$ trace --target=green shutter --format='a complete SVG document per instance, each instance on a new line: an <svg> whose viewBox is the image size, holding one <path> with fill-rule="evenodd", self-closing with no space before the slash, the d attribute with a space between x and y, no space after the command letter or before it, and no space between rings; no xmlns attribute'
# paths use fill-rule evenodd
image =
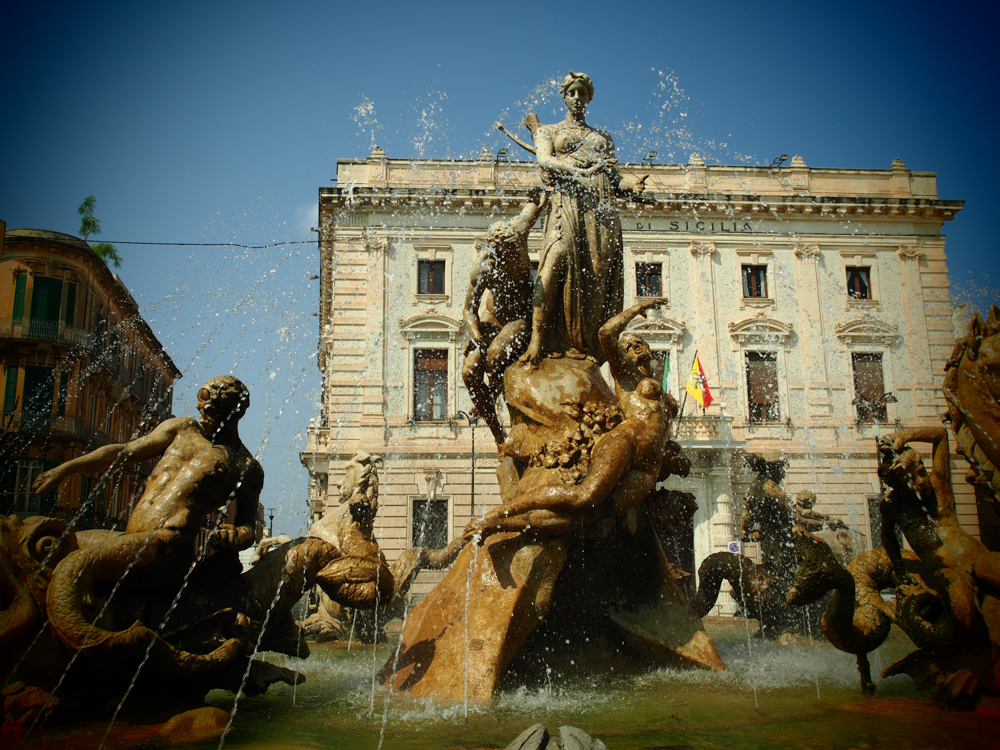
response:
<svg viewBox="0 0 1000 750"><path fill-rule="evenodd" d="M68 391L69 371L65 369L60 376L58 395L58 407L57 415L60 417L64 417L66 413Z"/></svg>
<svg viewBox="0 0 1000 750"><path fill-rule="evenodd" d="M18 377L18 366L7 365L7 371L4 404L4 412L10 413L16 411L16 393Z"/></svg>
<svg viewBox="0 0 1000 750"><path fill-rule="evenodd" d="M26 288L26 282L27 274L20 273L16 276L12 320L19 320L23 319Z"/></svg>
<svg viewBox="0 0 1000 750"><path fill-rule="evenodd" d="M66 303L66 308L64 312L64 321L65 325L72 327L75 321L76 285L75 283L69 283L68 285Z"/></svg>
<svg viewBox="0 0 1000 750"><path fill-rule="evenodd" d="M37 320L43 320L51 322L58 322L61 299L62 281L36 276L33 290L31 310L31 318Z"/></svg>

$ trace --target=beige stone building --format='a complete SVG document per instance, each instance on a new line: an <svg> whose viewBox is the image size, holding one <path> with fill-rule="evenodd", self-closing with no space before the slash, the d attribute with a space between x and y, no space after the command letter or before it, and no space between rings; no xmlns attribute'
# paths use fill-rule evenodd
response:
<svg viewBox="0 0 1000 750"><path fill-rule="evenodd" d="M626 306L642 296L667 296L669 305L639 327L660 359L664 382L679 399L697 351L715 400L703 414L689 398L677 432L695 466L687 479L670 478L670 486L694 491L700 505L695 521L696 561L732 541L747 480L741 453L778 448L790 458L786 490L812 489L818 497L817 509L843 519L868 545L873 537L872 500L879 495L874 438L903 426L941 424L943 367L954 344L943 229L964 203L938 198L935 173L911 171L897 159L889 169L817 169L796 156L784 167L708 166L694 154L687 165L624 165L627 172L649 173L648 192L656 204L620 204L624 234ZM493 222L516 214L539 175L534 162L507 162L484 153L481 161L394 160L376 148L367 160L339 160L336 187L319 189L321 272L319 365L323 381L323 405L302 458L312 477L310 499L316 514L334 511L343 465L357 449L383 456L378 539L390 560L409 544L443 544L462 530L472 515L498 502L495 445L486 426L472 427L462 414L472 407L460 375L463 348L462 311L476 242ZM965 464L955 460L962 523L974 534L979 528L973 490L961 481ZM536 261L543 216L528 240Z"/></svg>

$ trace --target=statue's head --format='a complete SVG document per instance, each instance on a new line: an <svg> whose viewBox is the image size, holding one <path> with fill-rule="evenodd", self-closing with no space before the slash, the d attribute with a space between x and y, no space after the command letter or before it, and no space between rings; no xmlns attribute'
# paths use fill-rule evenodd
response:
<svg viewBox="0 0 1000 750"><path fill-rule="evenodd" d="M237 421L245 414L250 402L249 391L241 381L231 375L224 375L213 378L204 384L198 391L198 408L202 422L206 424L211 421L217 428L233 420Z"/></svg>
<svg viewBox="0 0 1000 750"><path fill-rule="evenodd" d="M884 440L879 443L879 461L878 474L882 481L892 489L901 490L908 489L915 492L919 492L925 488L929 481L926 469L921 454L910 446L897 453L893 450L891 442Z"/></svg>
<svg viewBox="0 0 1000 750"><path fill-rule="evenodd" d="M650 377L652 373L652 357L650 348L646 341L634 333L628 332L621 335L619 339L620 346L628 358L646 377Z"/></svg>
<svg viewBox="0 0 1000 750"><path fill-rule="evenodd" d="M594 86L592 80L585 74L571 71L564 78L560 87L560 94L569 109L578 108L585 109L594 96Z"/></svg>

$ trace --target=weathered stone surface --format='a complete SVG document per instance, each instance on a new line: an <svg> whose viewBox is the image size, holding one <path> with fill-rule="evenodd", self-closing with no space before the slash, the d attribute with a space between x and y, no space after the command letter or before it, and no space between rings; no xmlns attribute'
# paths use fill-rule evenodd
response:
<svg viewBox="0 0 1000 750"><path fill-rule="evenodd" d="M492 697L507 666L529 636L545 618L551 604L553 584L565 561L566 546L558 539L534 542L516 534L498 534L481 547L470 543L460 554L448 576L409 613L403 635L397 670L392 674L392 656L380 674L382 681L418 696L430 695L447 700L463 700L465 696L465 675L468 674L468 696L470 701L485 702Z"/></svg>
<svg viewBox="0 0 1000 750"><path fill-rule="evenodd" d="M530 727L520 734L505 750L608 750L607 746L601 741L592 737L584 731L576 727L565 725L558 728L559 736L555 737L551 735L543 724L539 723Z"/></svg>
<svg viewBox="0 0 1000 750"><path fill-rule="evenodd" d="M229 719L229 713L219 708L206 706L201 708L193 709L176 715L162 725L158 732L161 736L166 737L169 744L177 744L204 741L220 737L225 732Z"/></svg>

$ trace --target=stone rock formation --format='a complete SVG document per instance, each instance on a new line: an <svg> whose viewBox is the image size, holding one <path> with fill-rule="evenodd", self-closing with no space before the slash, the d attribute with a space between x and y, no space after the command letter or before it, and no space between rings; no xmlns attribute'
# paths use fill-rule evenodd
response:
<svg viewBox="0 0 1000 750"><path fill-rule="evenodd" d="M607 750L607 746L599 740L592 737L582 730L572 726L560 726L558 732L558 737L551 735L543 724L539 723L528 728L506 747L505 750Z"/></svg>

